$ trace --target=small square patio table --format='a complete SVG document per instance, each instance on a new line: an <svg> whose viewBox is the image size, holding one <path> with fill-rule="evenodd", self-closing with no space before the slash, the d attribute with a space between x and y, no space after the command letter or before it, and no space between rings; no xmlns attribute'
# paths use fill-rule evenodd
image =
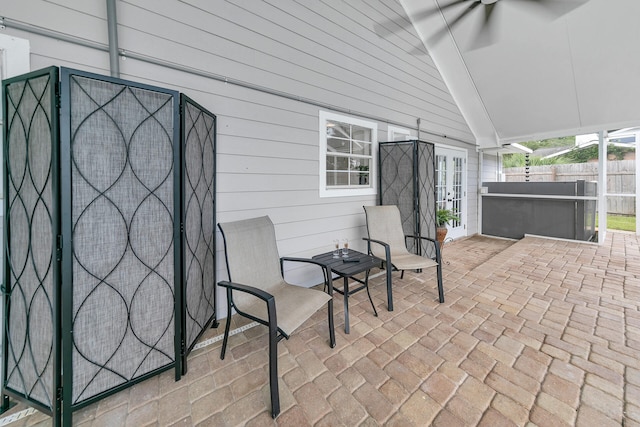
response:
<svg viewBox="0 0 640 427"><path fill-rule="evenodd" d="M363 289L365 289L372 306L375 316L377 316L377 311L373 303L368 287L369 271L373 268L382 267L382 260L377 258L354 250L348 249L348 257L343 257L340 251L340 258L333 258L333 252L329 252L318 255L312 257L312 259L323 263L329 267L332 272L343 278L343 289L334 288L334 290L344 296L345 328L345 333L350 333L348 303L349 296ZM349 290L349 278L362 285L354 289ZM364 280L359 279L354 276L365 271L365 276Z"/></svg>

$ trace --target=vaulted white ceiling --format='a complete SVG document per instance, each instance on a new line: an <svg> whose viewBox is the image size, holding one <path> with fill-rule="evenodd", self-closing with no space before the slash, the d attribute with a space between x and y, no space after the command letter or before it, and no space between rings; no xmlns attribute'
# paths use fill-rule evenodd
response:
<svg viewBox="0 0 640 427"><path fill-rule="evenodd" d="M640 0L497 0L489 24L490 33L480 33L485 17L482 3L461 19L456 18L477 0L399 0L432 57L482 148L497 147L508 143L608 130L640 125ZM490 34L489 43L483 46L477 39L478 34Z"/></svg>

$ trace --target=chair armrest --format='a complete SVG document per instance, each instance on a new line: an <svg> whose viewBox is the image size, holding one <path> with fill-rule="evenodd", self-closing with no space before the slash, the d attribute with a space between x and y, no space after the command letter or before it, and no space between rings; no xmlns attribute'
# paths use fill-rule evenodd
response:
<svg viewBox="0 0 640 427"><path fill-rule="evenodd" d="M362 238L362 239L368 242L368 250L371 242L379 244L385 247L385 248L390 246L386 243L382 241L369 238L365 237Z"/></svg>
<svg viewBox="0 0 640 427"><path fill-rule="evenodd" d="M228 311L227 316L231 316L231 310L232 306L236 308L236 311L240 311L232 301L232 291L238 291L250 294L264 301L267 306L267 321L252 316L244 315L260 323L269 327L270 329L279 330L277 320L276 306L275 299L273 295L261 289L249 285L245 285L227 281L219 281L218 285L226 288ZM227 320L227 329L229 324Z"/></svg>
<svg viewBox="0 0 640 427"><path fill-rule="evenodd" d="M274 296L271 294L261 289L252 286L240 284L232 282L226 281L221 281L217 284L228 289L226 290L235 290L250 294L259 298L267 302L270 300L274 300Z"/></svg>
<svg viewBox="0 0 640 427"><path fill-rule="evenodd" d="M364 236L363 240L367 241L367 248L369 255L372 255L371 250L371 243L374 243L379 244L384 247L385 251L385 262L386 262L389 269L392 268L389 266L392 266L390 252L390 245L382 241L365 237Z"/></svg>
<svg viewBox="0 0 640 427"><path fill-rule="evenodd" d="M436 257L435 258L438 263L439 263L441 259L440 250L440 246L439 242L435 239L423 236L409 235L405 235L405 243L408 238L409 238L425 240L432 242L434 245L436 253Z"/></svg>
<svg viewBox="0 0 640 427"><path fill-rule="evenodd" d="M281 273L284 278L284 261L306 263L315 265L321 268L323 273L324 279L324 284L327 291L329 295L333 295L333 282L331 279L331 275L327 265L326 264L313 259L306 258L290 257L280 257Z"/></svg>
<svg viewBox="0 0 640 427"><path fill-rule="evenodd" d="M298 262L309 263L317 265L323 268L327 266L323 263L316 260L307 258L287 257L282 257L280 258L281 266L285 261Z"/></svg>

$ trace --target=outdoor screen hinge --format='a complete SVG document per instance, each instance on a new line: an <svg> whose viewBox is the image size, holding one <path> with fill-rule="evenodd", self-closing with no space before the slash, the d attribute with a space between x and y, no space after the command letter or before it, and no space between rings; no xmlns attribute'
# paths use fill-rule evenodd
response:
<svg viewBox="0 0 640 427"><path fill-rule="evenodd" d="M57 238L56 258L56 261L60 262L62 258L63 239L62 235L58 235Z"/></svg>
<svg viewBox="0 0 640 427"><path fill-rule="evenodd" d="M56 398L57 402L61 402L62 401L63 391L62 387L58 387L56 391Z"/></svg>
<svg viewBox="0 0 640 427"><path fill-rule="evenodd" d="M55 100L55 106L58 111L60 111L61 107L60 85L60 82L54 82Z"/></svg>

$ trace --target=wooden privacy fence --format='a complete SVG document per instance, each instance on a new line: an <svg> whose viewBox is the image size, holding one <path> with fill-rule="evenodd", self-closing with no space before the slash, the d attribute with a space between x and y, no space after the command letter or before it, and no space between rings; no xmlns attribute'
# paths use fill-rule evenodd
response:
<svg viewBox="0 0 640 427"><path fill-rule="evenodd" d="M635 160L607 161L607 193L617 195L608 197L608 211L615 214L630 215L635 215ZM581 180L598 181L598 162L589 162L591 163L564 164L529 167L529 182L561 182ZM526 182L524 166L515 168L504 168L505 182ZM629 194L629 196L617 196L621 194Z"/></svg>

